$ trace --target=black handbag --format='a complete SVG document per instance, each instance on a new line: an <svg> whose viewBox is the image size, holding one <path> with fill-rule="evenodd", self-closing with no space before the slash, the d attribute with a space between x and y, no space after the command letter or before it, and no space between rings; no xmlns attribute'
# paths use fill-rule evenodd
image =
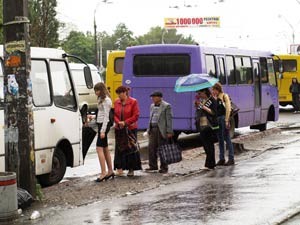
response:
<svg viewBox="0 0 300 225"><path fill-rule="evenodd" d="M161 145L158 149L158 151L161 161L167 164L171 164L179 162L182 160L182 156L181 151L177 144L175 144L173 140L171 141L169 143L169 141L165 144Z"/></svg>

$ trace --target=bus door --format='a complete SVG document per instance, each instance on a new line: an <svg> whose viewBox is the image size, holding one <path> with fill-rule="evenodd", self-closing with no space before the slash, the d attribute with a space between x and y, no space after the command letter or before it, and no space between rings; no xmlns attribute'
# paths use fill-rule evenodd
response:
<svg viewBox="0 0 300 225"><path fill-rule="evenodd" d="M73 87L67 67L67 63L63 60L51 60L48 62L45 60L32 60L31 78L32 82L32 91L34 107L34 134L36 157L36 175L50 173L52 168L52 157L57 146L61 141L66 140L72 147L74 154L72 152L73 166L77 166L81 160L82 162L82 154L79 154L80 148L80 121L77 103Z"/></svg>
<svg viewBox="0 0 300 225"><path fill-rule="evenodd" d="M260 65L258 60L253 60L254 79L254 119L255 123L260 123L261 119L261 107L262 102L261 83L261 78Z"/></svg>
<svg viewBox="0 0 300 225"><path fill-rule="evenodd" d="M4 94L3 90L4 90L3 69L2 64L1 62L0 69L0 172L5 172L5 147L4 142L5 144L4 135Z"/></svg>

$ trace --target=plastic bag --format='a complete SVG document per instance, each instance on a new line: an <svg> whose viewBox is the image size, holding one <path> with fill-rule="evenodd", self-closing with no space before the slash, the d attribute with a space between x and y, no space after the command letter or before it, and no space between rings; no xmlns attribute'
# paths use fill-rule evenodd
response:
<svg viewBox="0 0 300 225"><path fill-rule="evenodd" d="M18 204L18 208L24 209L30 206L33 201L33 198L31 194L25 190L21 188L17 188L17 196Z"/></svg>

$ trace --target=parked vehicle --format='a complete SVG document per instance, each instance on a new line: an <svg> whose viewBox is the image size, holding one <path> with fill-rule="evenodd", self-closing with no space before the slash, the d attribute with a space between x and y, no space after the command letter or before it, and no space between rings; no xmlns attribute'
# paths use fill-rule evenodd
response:
<svg viewBox="0 0 300 225"><path fill-rule="evenodd" d="M173 111L173 127L177 135L181 132L189 133L196 131L194 116L195 109L193 103L195 97L195 93L176 93L174 90L175 83L178 77L195 73L198 74L208 74L217 78L221 82L226 93L229 93L233 101L240 109L239 113L235 115L231 122L232 132L234 132L234 128L249 126L256 129L265 130L267 121L277 121L279 113L277 84L274 70L273 55L271 52L246 50L231 48L221 48L205 47L196 45L166 44L158 44L156 45L146 45L130 47L126 49L123 72L123 84L131 87L130 95L138 100L140 105L139 129L145 129L148 127L149 115L149 106L151 102L149 95L155 90L163 91L164 99L172 105Z"/></svg>
<svg viewBox="0 0 300 225"><path fill-rule="evenodd" d="M69 64L71 71L72 76L77 90L79 102L80 109L86 108L89 113L94 112L97 108L97 99L95 95L93 87L89 89L86 85L85 79L83 73L83 69L86 65L82 63L69 63ZM92 64L87 64L90 68L92 76L93 86L97 83L99 82L103 82L103 79L102 79L98 70L96 66Z"/></svg>
<svg viewBox="0 0 300 225"><path fill-rule="evenodd" d="M113 101L117 98L117 93L116 95L115 91L121 84L122 86L123 72L123 66L125 54L125 51L110 51L108 55L107 65L106 74L106 85L110 93L111 97Z"/></svg>
<svg viewBox="0 0 300 225"><path fill-rule="evenodd" d="M79 108L79 104L77 92L71 76L69 65L67 61L65 52L62 50L46 48L39 48L31 47L31 70L30 75L32 86L33 107L34 131L35 172L40 183L44 186L52 185L61 181L64 176L67 166L73 167L82 165L84 161L82 150L85 139L82 135L82 120ZM3 48L1 45L0 50L0 85L1 83L0 99L0 171L5 171L5 158L8 156L4 149L5 138L4 137L4 131L11 129L4 126L4 111L3 64ZM86 85L92 88L91 81L91 75L89 69L85 68L82 74L86 79ZM21 133L21 130L16 132ZM12 144L18 144L17 142Z"/></svg>
<svg viewBox="0 0 300 225"><path fill-rule="evenodd" d="M275 57L274 55L276 73L278 74L278 81L277 79L278 84L279 94L279 104L283 106L289 105L287 104L293 105L292 100L292 95L290 92L289 88L292 82L292 78L297 78L298 82L300 82L300 55L276 55ZM283 68L282 69L281 76L279 76L279 60Z"/></svg>

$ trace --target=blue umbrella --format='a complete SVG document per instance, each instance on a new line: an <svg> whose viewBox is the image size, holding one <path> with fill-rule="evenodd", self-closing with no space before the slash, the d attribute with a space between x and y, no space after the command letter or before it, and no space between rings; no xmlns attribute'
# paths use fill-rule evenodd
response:
<svg viewBox="0 0 300 225"><path fill-rule="evenodd" d="M191 92L203 89L212 87L214 84L218 82L218 79L207 74L191 74L183 77L179 77L176 81L175 88L174 87L175 92Z"/></svg>

